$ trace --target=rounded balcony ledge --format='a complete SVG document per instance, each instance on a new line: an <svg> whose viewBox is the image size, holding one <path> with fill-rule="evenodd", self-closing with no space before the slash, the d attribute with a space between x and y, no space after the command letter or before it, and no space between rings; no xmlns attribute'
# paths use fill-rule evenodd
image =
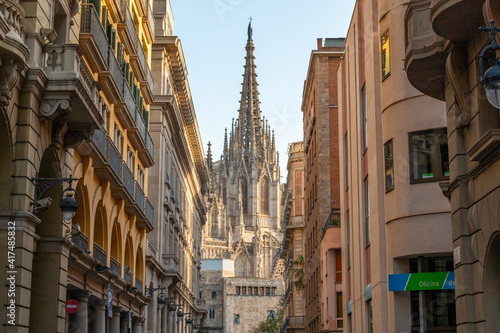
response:
<svg viewBox="0 0 500 333"><path fill-rule="evenodd" d="M431 0L418 0L411 2L405 15L405 43L406 47L405 68L409 82L417 89L425 94L443 101L445 97L444 86L444 71L447 55L444 51L444 40L433 31L430 19Z"/></svg>
<svg viewBox="0 0 500 333"><path fill-rule="evenodd" d="M432 0L431 11L431 19L433 30L439 35L454 42L465 42L469 40L477 30L479 26L484 24L482 7L483 7L484 0Z"/></svg>

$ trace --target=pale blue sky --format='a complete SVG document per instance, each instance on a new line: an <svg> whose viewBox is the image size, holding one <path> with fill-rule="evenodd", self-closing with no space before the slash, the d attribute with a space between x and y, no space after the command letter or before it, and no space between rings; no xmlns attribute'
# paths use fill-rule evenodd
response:
<svg viewBox="0 0 500 333"><path fill-rule="evenodd" d="M351 18L355 0L315 0L309 1L287 0L171 0L174 19L174 32L181 40L187 64L190 85L205 152L209 140L213 145L214 160L218 160L222 152L224 128L230 130L232 117L237 118L240 96L247 34L248 18L252 15L253 36L262 113L269 119L276 135L277 148L280 153L280 163L284 182L286 175L286 152L288 143L302 140L302 116L301 107L303 86L309 62L311 51L317 47L316 38L345 37Z"/></svg>

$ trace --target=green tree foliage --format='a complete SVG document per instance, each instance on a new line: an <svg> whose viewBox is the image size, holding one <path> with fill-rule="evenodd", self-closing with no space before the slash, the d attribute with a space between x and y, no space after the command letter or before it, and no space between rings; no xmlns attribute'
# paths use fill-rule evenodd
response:
<svg viewBox="0 0 500 333"><path fill-rule="evenodd" d="M293 263L294 267L293 272L295 276L296 280L294 281L294 285L297 290L303 290L305 287L305 273L304 271L305 261L303 256L299 256Z"/></svg>
<svg viewBox="0 0 500 333"><path fill-rule="evenodd" d="M275 310L275 314L274 318L271 317L259 323L256 328L251 333L280 333L280 328L284 325L285 321L285 309L282 303Z"/></svg>

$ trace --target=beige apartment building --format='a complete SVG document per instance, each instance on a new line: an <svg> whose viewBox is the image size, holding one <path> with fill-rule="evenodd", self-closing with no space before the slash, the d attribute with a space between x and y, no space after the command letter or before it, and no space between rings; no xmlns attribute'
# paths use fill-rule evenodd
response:
<svg viewBox="0 0 500 333"><path fill-rule="evenodd" d="M499 36L479 27L491 27L491 19L497 27L500 21L500 4L497 0L459 1L427 1L410 1L404 19L406 49L405 68L408 79L414 87L429 96L445 102L450 170L450 179L442 183L443 193L450 198L452 217L452 231L456 292L457 332L500 332L500 264L499 208L500 169L499 130L498 75L498 62L493 51L482 53L486 47L498 45ZM441 114L441 110L433 112ZM493 44L492 37L497 41Z"/></svg>
<svg viewBox="0 0 500 333"><path fill-rule="evenodd" d="M361 0L356 2L346 41L345 54L338 68L340 165L343 266L344 328L348 332L456 332L455 297L453 281L452 228L449 202L442 193L440 183L449 180L450 174L446 128L445 103L424 95L409 83L404 67L405 49L405 31L404 27L409 1L371 1ZM435 77L426 75L432 81Z"/></svg>
<svg viewBox="0 0 500 333"><path fill-rule="evenodd" d="M282 224L285 229L284 239L279 257L283 262L276 265L283 265L283 276L285 292L283 300L283 304L285 308L285 322L281 330L282 333L305 332L304 320L305 310L305 296L304 273L304 227L304 157L303 142L294 142L289 144L288 152L287 173L287 179L281 198Z"/></svg>
<svg viewBox="0 0 500 333"><path fill-rule="evenodd" d="M333 276L328 276L329 267L335 266L335 251L340 251L340 223L339 219L332 224L332 212L337 216L340 206L339 192L338 127L338 97L336 69L344 52L345 38L317 39L317 50L312 50L307 74L304 85L302 104L301 108L304 115L304 164L305 246L305 299L306 305L305 326L307 332L321 332L342 331L343 322L337 313L337 307L341 306L342 300L341 287ZM337 290L340 294L337 298Z"/></svg>
<svg viewBox="0 0 500 333"><path fill-rule="evenodd" d="M153 7L156 22L155 39L152 48L152 66L155 85L154 97L155 101L151 106L150 131L155 147L155 164L149 175L149 187L154 206L157 207L154 218L154 229L148 236L148 243L146 259L146 294L152 299L148 309L148 321L147 330L155 332L185 332L201 326L201 322L206 313L200 293L201 243L202 228L205 222L205 209L202 193L206 193L208 176L202 144L186 70L186 64L181 43L178 37L173 36L173 18L170 1L155 1Z"/></svg>
<svg viewBox="0 0 500 333"><path fill-rule="evenodd" d="M10 282L1 286L2 305L0 312L1 332L161 332L157 319L159 304L149 302L161 291L149 289L167 285L165 292L185 312L201 318L204 314L199 297L199 248L204 212L200 194L206 181L204 159L188 86L180 43L172 34L172 15L168 1L155 1L153 15L153 1L134 0L50 1L29 1L1 0L0 5L0 115L0 157L2 164L0 196L0 261L9 264L0 266L0 277ZM148 172L155 162L161 174L176 169L177 177L170 178L177 190L166 208L157 188L158 178L151 186L155 191L149 192ZM152 241L164 228L158 217L164 217L167 207L174 217L164 221L174 225L173 237L166 242L167 252ZM151 67L154 47L163 49L163 57L172 61L157 68L166 75L153 78ZM153 126L156 133L185 133L185 135L171 134L169 170L164 163L166 143L155 136L155 146L150 134ZM175 119L168 124L175 128L165 129L164 113ZM163 228L148 240L154 224ZM161 36L155 45L155 34Z"/></svg>

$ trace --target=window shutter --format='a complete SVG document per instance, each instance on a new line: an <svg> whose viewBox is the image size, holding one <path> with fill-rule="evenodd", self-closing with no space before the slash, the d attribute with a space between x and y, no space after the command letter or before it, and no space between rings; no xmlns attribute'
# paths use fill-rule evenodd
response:
<svg viewBox="0 0 500 333"><path fill-rule="evenodd" d="M111 39L112 25L110 24L106 26L106 34L108 41L108 45L110 45L111 41Z"/></svg>
<svg viewBox="0 0 500 333"><path fill-rule="evenodd" d="M106 6L103 6L102 8L101 23L103 27L107 27L108 23L108 10Z"/></svg>
<svg viewBox="0 0 500 333"><path fill-rule="evenodd" d="M131 70L130 74L130 78L129 85L130 83L130 88L133 92L134 80L134 74Z"/></svg>
<svg viewBox="0 0 500 333"><path fill-rule="evenodd" d="M120 42L118 42L117 45L117 59L120 65L121 66L123 71L124 61L125 63L124 50L124 44Z"/></svg>
<svg viewBox="0 0 500 333"><path fill-rule="evenodd" d="M130 78L129 77L129 71L130 71L129 67L130 67L129 63L125 62L123 66L123 74L127 82L129 83Z"/></svg>
<svg viewBox="0 0 500 333"><path fill-rule="evenodd" d="M101 11L101 0L88 0L88 4L89 3L93 4L98 16L99 17L100 17Z"/></svg>
<svg viewBox="0 0 500 333"><path fill-rule="evenodd" d="M111 31L111 46L113 50L114 53L116 50L116 31L117 30L113 29Z"/></svg>
<svg viewBox="0 0 500 333"><path fill-rule="evenodd" d="M146 127L146 129L149 129L148 125L149 123L149 111L143 110L143 117Z"/></svg>

